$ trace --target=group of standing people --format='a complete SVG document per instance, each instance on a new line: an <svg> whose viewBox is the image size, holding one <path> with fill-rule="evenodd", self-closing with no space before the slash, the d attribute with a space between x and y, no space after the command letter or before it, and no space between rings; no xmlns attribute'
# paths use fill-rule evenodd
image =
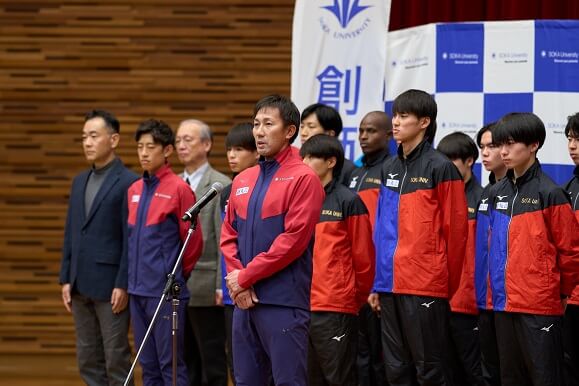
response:
<svg viewBox="0 0 579 386"><path fill-rule="evenodd" d="M179 318L178 385L227 385L227 368L235 385L560 385L577 383L577 336L579 261L578 170L565 189L556 186L542 171L536 155L545 140L545 125L532 113L511 113L480 130L475 141L461 132L443 138L434 150L437 108L432 96L420 90L408 90L395 99L391 118L379 111L369 112L359 125L359 141L364 155L358 168L346 159L338 139L343 126L339 115L333 108L315 103L301 113L288 98L274 94L263 98L254 106L253 121L232 127L226 139L228 161L234 176L233 182L210 166L207 160L213 143L210 127L198 120L182 121L175 134L165 122L150 119L140 124L135 134L142 178L129 171L114 154L119 140L119 123L111 113L97 110L87 113L83 130L83 150L92 168L76 177L72 185L60 276L63 302L76 321L78 369L88 385L122 384L131 365L128 339L129 311L137 346L141 340L190 226L179 218L215 181L227 186L219 198L205 206L175 281L182 284ZM167 302L140 359L145 385L171 384L171 306ZM579 166L579 118L572 115L565 131L572 160ZM483 166L491 173L490 182L483 190L471 173L480 147ZM184 167L183 174L174 175L167 160L174 150ZM388 154L391 137L397 142L397 154ZM301 150L291 145L300 136ZM564 348L569 370L564 372Z"/></svg>

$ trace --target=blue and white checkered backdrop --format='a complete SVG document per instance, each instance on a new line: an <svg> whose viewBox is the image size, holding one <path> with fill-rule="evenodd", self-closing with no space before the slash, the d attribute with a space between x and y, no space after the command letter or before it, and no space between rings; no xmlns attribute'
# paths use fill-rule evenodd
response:
<svg viewBox="0 0 579 386"><path fill-rule="evenodd" d="M579 111L579 21L555 20L530 21L431 24L388 33L385 103L385 112L390 113L393 99L402 92L410 88L422 89L434 95L438 105L438 121L437 141L453 131L462 131L474 137L482 125L495 121L505 114L511 112L535 112L545 124L547 135L545 144L537 155L544 169L558 184L571 178L573 166L567 152L567 142L564 133L567 117ZM486 182L487 176L478 163L474 172Z"/></svg>

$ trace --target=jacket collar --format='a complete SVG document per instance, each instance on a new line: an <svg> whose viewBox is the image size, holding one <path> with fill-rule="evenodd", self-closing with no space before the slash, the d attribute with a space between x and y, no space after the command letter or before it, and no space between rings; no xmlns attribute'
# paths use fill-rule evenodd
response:
<svg viewBox="0 0 579 386"><path fill-rule="evenodd" d="M335 177L324 187L324 188L326 196L328 196L335 188L338 183L339 177L339 176Z"/></svg>
<svg viewBox="0 0 579 386"><path fill-rule="evenodd" d="M494 173L495 172L490 172L489 177L489 182L492 186L493 185L496 183L496 177Z"/></svg>
<svg viewBox="0 0 579 386"><path fill-rule="evenodd" d="M293 150L291 144L277 154L274 158L270 160L266 160L264 157L260 157L259 164L262 170L268 170L282 164L295 157L295 151Z"/></svg>
<svg viewBox="0 0 579 386"><path fill-rule="evenodd" d="M150 184L158 181L173 172L172 171L170 165L167 161L162 167L157 170L155 174L151 175L146 170L143 174L143 179L145 183Z"/></svg>
<svg viewBox="0 0 579 386"><path fill-rule="evenodd" d="M514 170L512 169L507 170L507 174L506 177L517 186L520 186L532 179L538 176L541 172L541 167L538 158L534 163L523 175L516 179L514 175Z"/></svg>
<svg viewBox="0 0 579 386"><path fill-rule="evenodd" d="M114 169L120 165L122 164L121 159L115 156L108 164L102 167L97 169L94 164L93 164L91 168L91 172L97 174L101 174L105 173L110 170Z"/></svg>
<svg viewBox="0 0 579 386"><path fill-rule="evenodd" d="M432 145L425 139L415 147L416 148L411 151L409 155L405 158L404 156L402 144L399 145L397 150L398 156L403 162L405 161L410 163L419 158L422 154L431 149Z"/></svg>
<svg viewBox="0 0 579 386"><path fill-rule="evenodd" d="M117 183L120 178L120 175L124 167L124 165L120 159L117 157L108 165L104 168L110 168L107 176L102 185L98 191L95 197L91 206L90 211L86 217L85 216L83 227L87 225L94 215L98 209L101 203L108 193L113 186ZM85 213L84 206L84 200L82 200L83 209L82 211L83 215ZM87 173L87 182L90 175L90 173Z"/></svg>
<svg viewBox="0 0 579 386"><path fill-rule="evenodd" d="M371 167L381 163L389 156L389 152L387 146L384 150L368 155L364 155L361 160L364 167Z"/></svg>

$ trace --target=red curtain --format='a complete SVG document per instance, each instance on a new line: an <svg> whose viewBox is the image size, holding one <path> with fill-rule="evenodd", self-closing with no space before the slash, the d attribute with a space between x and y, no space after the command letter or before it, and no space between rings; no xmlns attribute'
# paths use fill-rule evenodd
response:
<svg viewBox="0 0 579 386"><path fill-rule="evenodd" d="M579 19L579 0L573 0L392 0L390 23L389 30L396 30L436 22L488 21L539 19Z"/></svg>

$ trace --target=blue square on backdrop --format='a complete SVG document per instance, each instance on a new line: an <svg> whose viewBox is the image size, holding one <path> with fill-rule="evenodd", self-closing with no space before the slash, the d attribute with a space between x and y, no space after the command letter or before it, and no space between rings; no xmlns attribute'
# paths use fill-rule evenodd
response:
<svg viewBox="0 0 579 386"><path fill-rule="evenodd" d="M569 181L573 175L573 172L575 167L574 165L552 164L541 164L542 170L558 185L563 185ZM541 151L540 149L537 156L540 161L541 155Z"/></svg>
<svg viewBox="0 0 579 386"><path fill-rule="evenodd" d="M579 21L569 20L537 20L535 23L535 70L534 91L579 92Z"/></svg>
<svg viewBox="0 0 579 386"><path fill-rule="evenodd" d="M459 24L438 24L436 40L436 92L483 92L484 39L484 25L480 23L461 23Z"/></svg>
<svg viewBox="0 0 579 386"><path fill-rule="evenodd" d="M512 93L490 94L484 94L484 113L483 122L486 124L496 121L506 114L513 112L533 112L533 93Z"/></svg>
<svg viewBox="0 0 579 386"><path fill-rule="evenodd" d="M389 115L388 116L392 117L392 113L393 101L385 101L384 104L384 112Z"/></svg>
<svg viewBox="0 0 579 386"><path fill-rule="evenodd" d="M474 164L472 170L475 178L479 183L480 185L482 178L482 164L477 162L477 163Z"/></svg>

